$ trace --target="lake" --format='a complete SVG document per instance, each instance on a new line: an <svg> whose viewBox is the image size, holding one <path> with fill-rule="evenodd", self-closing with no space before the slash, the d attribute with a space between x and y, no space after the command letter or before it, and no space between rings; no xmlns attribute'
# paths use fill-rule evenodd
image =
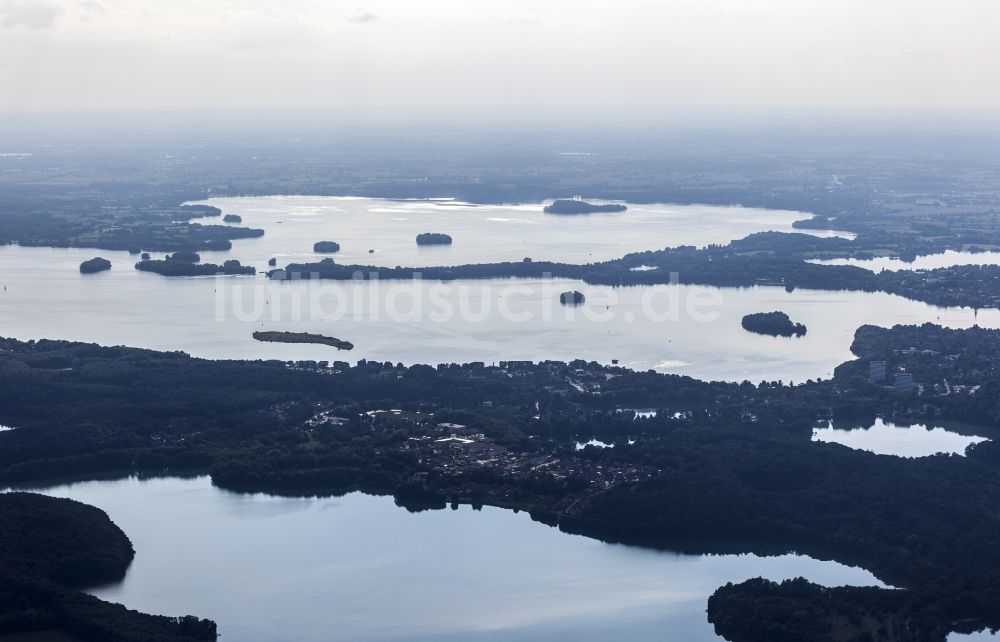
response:
<svg viewBox="0 0 1000 642"><path fill-rule="evenodd" d="M932 456L938 454L952 454L964 456L968 447L989 440L984 437L960 433L938 426L929 428L925 425L899 426L878 418L871 427L836 427L832 421L825 427L813 429L812 441L817 441L842 444L851 448L876 453L910 458Z"/></svg>
<svg viewBox="0 0 1000 642"><path fill-rule="evenodd" d="M911 262L904 261L898 257L878 257L870 259L843 258L833 259L814 259L807 262L823 265L847 265L859 267L875 272L906 270L925 270L966 265L995 265L1000 264L1000 252L991 251L987 252L975 252L947 250L940 253L918 256Z"/></svg>
<svg viewBox="0 0 1000 642"><path fill-rule="evenodd" d="M485 507L409 514L387 498L354 494L330 499L294 499L223 492L202 478L80 482L43 491L102 507L133 541L138 554L123 583L94 590L100 597L148 612L178 615L189 613L218 620L224 639L251 640L474 640L716 640L704 613L707 598L720 584L760 576L779 579L801 575L825 585L878 584L868 572L801 556L689 556L607 544L561 533L521 514ZM848 348L859 325L933 322L950 327L1000 327L1000 312L939 308L888 294L669 285L612 289L569 280L504 280L437 282L274 282L258 277L166 278L132 269L136 258L124 252L0 246L0 333L22 339L56 338L188 352L206 358L379 361L422 363L579 358L718 380L802 380L831 376L835 366L852 357ZM634 206L627 213L570 217L542 214L540 205L477 207L461 203L300 197L211 199L211 203L267 231L263 238L236 242L231 253L202 253L205 261L239 260L262 269L273 255L282 263L317 259L311 244L324 239L342 243L339 262L419 266L532 258L572 262L604 260L645 249L726 242L762 230L792 231L792 223L809 215L738 208ZM746 332L739 326L743 314L781 309L809 328L804 338L769 337ZM346 353L324 346L256 342L250 334L259 329L315 332L351 341L356 349ZM417 248L412 237L423 231L447 232L456 239L450 248ZM79 262L102 255L115 264L110 272L81 276ZM580 289L587 303L571 308L558 305L559 292Z"/></svg>
<svg viewBox="0 0 1000 642"><path fill-rule="evenodd" d="M685 374L705 379L797 382L830 376L837 365L852 358L849 348L855 331L862 323L879 325L936 323L949 327L1000 327L1000 311L936 307L883 293L813 291L798 289L790 293L779 287L726 288L680 285L618 288L588 285L572 280L528 280L360 282L308 281L273 282L263 277L168 278L132 269L135 258L124 252L2 246L0 258L0 333L21 339L55 338L187 352L205 358L308 360L365 359L408 363L422 363L583 358L609 364L616 358L622 366ZM807 335L796 339L746 333L739 325L743 314L780 309L808 327ZM345 353L325 346L254 342L253 330L309 331L351 341L356 349ZM78 263L99 253L113 262L111 271L81 276ZM588 298L582 307L559 306L559 292L579 289Z"/></svg>
<svg viewBox="0 0 1000 642"><path fill-rule="evenodd" d="M0 334L23 339L53 338L181 351L208 358L307 360L365 359L408 363L584 359L714 380L795 382L830 377L838 364L853 357L848 350L857 326L934 323L950 327L1000 327L1000 310L944 309L886 294L797 290L789 294L779 287L721 288L670 285L622 288L590 286L573 280L504 280L441 282L272 282L263 277L167 278L134 270L135 255L101 250L2 246L0 256ZM289 196L212 199L208 201L267 231L263 238L236 241L232 252L204 252L205 262L237 258L263 269L271 256L287 261L316 260L311 248L316 240L336 240L343 245L337 261L361 261L381 265L422 265L519 259L525 255L562 261L601 260L668 245L721 243L766 229L785 231L809 214L734 207L634 205L625 213L566 216L543 214L541 205L477 206L451 201L397 201L355 198ZM751 334L739 327L743 314L782 309L809 328L806 337L788 339ZM351 341L356 349L344 353L328 347L256 342L253 330L306 331ZM451 247L416 247L413 235L428 230L449 232L457 241ZM78 264L99 254L112 261L113 269L99 274L80 275ZM587 304L572 309L557 305L560 291L581 290Z"/></svg>
<svg viewBox="0 0 1000 642"><path fill-rule="evenodd" d="M203 253L204 260L215 263L233 257L262 269L270 257L277 257L279 265L316 260L313 243L326 240L340 243L341 251L332 255L338 263L384 266L418 267L522 260L526 257L565 263L588 263L619 258L633 252L688 245L724 244L759 231L799 232L821 236L851 237L851 233L793 228L793 222L813 217L809 213L748 208L695 205L629 205L627 212L578 215L544 214L542 203L515 205L475 205L449 200L388 200L350 197L270 196L258 197L215 198L200 202L218 207L226 214L237 214L244 220L237 225L265 229L264 238L237 241L232 253ZM424 232L442 232L454 237L451 246L416 246L415 236ZM200 221L219 223L215 217Z"/></svg>
<svg viewBox="0 0 1000 642"><path fill-rule="evenodd" d="M44 494L72 498L101 508L129 535L138 553L123 582L93 590L94 595L146 612L174 615L193 614L217 620L222 639L258 642L316 642L330 640L630 640L719 640L705 616L707 598L718 586L762 575L775 580L803 576L823 585L882 585L868 571L801 556L760 557L753 555L693 556L602 543L533 522L526 514L487 507L477 512L469 507L413 514L395 506L391 498L353 493L340 498L304 499L230 493L213 487L207 477L83 482L43 489Z"/></svg>

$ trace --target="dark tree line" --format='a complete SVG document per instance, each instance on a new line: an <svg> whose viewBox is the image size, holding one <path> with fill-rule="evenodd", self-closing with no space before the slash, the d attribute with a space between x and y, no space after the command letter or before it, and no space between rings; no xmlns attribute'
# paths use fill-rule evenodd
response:
<svg viewBox="0 0 1000 642"><path fill-rule="evenodd" d="M994 437L997 424L990 405L971 417L966 398L904 394L867 380L861 371L864 360L840 368L836 379L791 386L775 382L721 383L577 362L490 366L483 364L415 366L362 361L357 364L209 361L174 353L63 342L1 340L0 345L0 421L17 429L0 433L0 483L17 483L65 476L208 471L217 485L237 490L300 494L333 494L357 490L393 494L405 506L442 508L447 502L490 503L526 510L542 522L607 540L694 551L731 552L798 552L864 565L920 605L924 613L990 623L1000 608L1000 559L992 544L1000 535L1000 459L991 443L977 445L967 458L898 459L810 441L812 426L826 418L931 423L941 418L983 419L982 435ZM644 473L596 493L585 477L539 472L510 477L490 470L447 471L402 446L442 421L469 425L512 452L576 462L574 471L592 465ZM937 328L884 330L892 337L934 350ZM308 427L307 420L321 409L347 420L338 426ZM377 419L367 412L390 407L412 413L413 420ZM576 452L574 443L596 436L616 447ZM869 341L863 328L854 348L868 358L871 345L894 345L890 340ZM637 420L628 408L659 408L656 417ZM979 348L996 337L965 330ZM939 340L960 343L948 330Z"/></svg>
<svg viewBox="0 0 1000 642"><path fill-rule="evenodd" d="M131 543L123 532L99 509L71 500L26 493L0 493L0 634L56 629L87 641L100 642L189 642L215 640L217 636L215 623L190 616L178 618L142 614L82 593L76 588L121 580L134 556Z"/></svg>

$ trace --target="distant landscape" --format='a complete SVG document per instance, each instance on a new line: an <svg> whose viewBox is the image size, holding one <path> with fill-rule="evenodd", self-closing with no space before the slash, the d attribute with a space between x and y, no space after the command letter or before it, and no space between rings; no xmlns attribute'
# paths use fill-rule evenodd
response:
<svg viewBox="0 0 1000 642"><path fill-rule="evenodd" d="M837 639L910 639L944 640L950 632L998 625L992 542L1000 523L987 507L997 495L997 331L926 326L859 327L852 348L858 359L841 365L832 379L790 385L779 382L712 383L585 360L411 365L361 361L352 366L327 353L296 361L204 361L177 354L67 342L4 340L0 423L18 428L0 432L0 481L15 487L63 478L209 473L214 485L237 492L328 496L354 491L391 495L410 511L488 505L528 512L534 520L601 540L694 553L798 553L862 566L898 590L859 587L828 590L804 580L782 583L756 580L720 587L707 603L709 621L727 640L818 639L835 630ZM515 166L485 155L480 161L506 170L502 182L470 175L468 159L487 153L472 139L461 162L425 163L433 142L409 154L390 141L305 150L292 146L266 148L273 161L265 172L234 157L223 167L196 154L168 169L135 156L126 163L95 145L81 155L42 149L26 158L0 160L0 239L22 247L74 247L141 254L133 268L170 277L256 276L258 267L240 261L241 243L269 238L267 230L243 226L244 215L190 202L217 194L299 193L411 198L445 195L480 204L514 201L554 213L629 216L628 208L551 199L550 181L599 201L739 204L813 212L798 228L845 230L853 239L764 231L721 245L667 247L589 263L562 263L537 256L502 263L383 267L327 259L308 263L268 260L267 281L562 279L618 287L681 284L890 293L936 305L1000 309L1000 265L957 265L926 271L873 272L857 267L814 264L815 259L929 255L947 250L974 252L999 249L1000 185L988 156L956 165L909 155L905 168L873 146L863 161L852 151L859 141L830 138L808 173L792 172L814 141L805 136L763 164L750 151L762 141L733 138L726 172L704 173L695 141L676 133L667 155L682 168L668 183L655 179L661 161L611 161L639 157L647 143L586 142L597 158L585 169L542 150L582 144L570 138L518 143L527 151ZM2 599L6 630L59 629L89 640L98 630L122 640L214 640L217 630L208 611L186 619L160 618L120 609L75 591L79 583L28 562L31 552L0 567L15 589ZM907 425L959 420L987 438L962 456L894 459L809 440L819 421L873 422L877 417ZM315 344L317 350L354 349L351 337L257 328L252 337L263 343ZM781 311L764 310L743 319L748 330L795 339L807 329ZM336 252L347 242L318 239L299 251ZM570 290L557 297L572 308L593 305L583 292ZM417 244L460 243L442 231L416 237ZM300 172L303 165L329 168L322 182ZM79 268L89 273L108 269L99 255ZM36 597L30 613L19 598L30 589ZM128 560L102 571L121 578ZM377 180L362 178L375 165L386 169ZM51 511L77 511L74 504L51 503ZM657 409L643 418L621 407ZM66 173L64 183L48 179L56 167ZM410 181L418 164L429 180ZM85 541L97 551L109 535ZM223 250L233 258L202 260ZM964 143L943 149L963 156ZM887 150L911 144L901 136Z"/></svg>

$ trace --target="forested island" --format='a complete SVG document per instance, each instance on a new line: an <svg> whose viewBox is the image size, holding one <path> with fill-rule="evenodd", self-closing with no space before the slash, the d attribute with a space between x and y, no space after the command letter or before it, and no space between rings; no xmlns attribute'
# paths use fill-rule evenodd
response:
<svg viewBox="0 0 1000 642"><path fill-rule="evenodd" d="M595 204L576 199L558 199L543 208L544 213L569 215L578 214L601 213L612 213L627 211L627 206L622 204Z"/></svg>
<svg viewBox="0 0 1000 642"><path fill-rule="evenodd" d="M221 275L256 275L256 269L252 266L244 266L237 260L227 260L221 265L207 263L203 264L184 261L166 259L168 260L142 260L135 264L135 270L151 272L165 276L178 277Z"/></svg>
<svg viewBox="0 0 1000 642"><path fill-rule="evenodd" d="M98 272L110 270L112 266L110 261L101 257L97 257L83 261L80 265L79 269L81 273L86 274L98 273Z"/></svg>
<svg viewBox="0 0 1000 642"><path fill-rule="evenodd" d="M949 372L922 372L911 349L941 351L962 340L964 332L924 327L861 330L854 347L860 359L838 369L836 379L797 385L710 382L583 362L415 365L368 362L205 361L181 354L63 342L0 340L1 422L20 428L0 433L0 484L30 483L67 475L84 478L132 473L208 471L216 485L233 490L287 494L328 494L359 490L391 494L411 509L442 508L451 502L516 508L560 529L606 540L692 552L796 552L863 566L899 590L871 589L862 607L851 591L823 594L844 615L830 621L839 639L852 630L854 617L891 623L901 611L922 639L941 641L949 630L1000 624L1000 551L992 545L1000 528L1000 515L986 508L1000 501L1000 441L982 442L962 457L895 458L810 441L817 419L870 420L877 416L902 423L929 423L947 419L977 423L985 436L1000 435L1000 389L992 371L965 370L960 360L940 360L939 368L962 370L968 388L937 392L933 380ZM753 641L760 616L747 621L746 599L771 599L767 584L741 593L722 591L709 612L722 633ZM889 354L922 385L905 394L867 379L867 360ZM1000 331L976 330L969 338L983 358L1000 355ZM436 443L457 424L470 427L468 443ZM619 407L657 407L657 416L639 420ZM576 449L576 442L595 437L616 447ZM347 419L332 430L324 423L330 415ZM401 408L401 415L368 412L380 408ZM806 587L803 599L813 600L817 589Z"/></svg>
<svg viewBox="0 0 1000 642"><path fill-rule="evenodd" d="M330 241L320 241L313 244L313 251L317 253L335 253L340 251L341 247L338 242Z"/></svg>
<svg viewBox="0 0 1000 642"><path fill-rule="evenodd" d="M416 243L421 246L438 245L449 245L454 241L450 235L442 233L428 233L417 234L416 239Z"/></svg>
<svg viewBox="0 0 1000 642"><path fill-rule="evenodd" d="M264 331L254 331L252 337L259 341L269 342L292 343L319 344L331 346L341 350L350 350L354 347L352 343L335 338L317 334L298 332Z"/></svg>
<svg viewBox="0 0 1000 642"><path fill-rule="evenodd" d="M788 337L805 335L807 330L805 325L793 322L786 313L779 311L746 314L742 319L741 325L747 331L766 335Z"/></svg>
<svg viewBox="0 0 1000 642"><path fill-rule="evenodd" d="M242 217L238 215L232 214L228 214L223 217L223 221L229 223L242 223Z"/></svg>

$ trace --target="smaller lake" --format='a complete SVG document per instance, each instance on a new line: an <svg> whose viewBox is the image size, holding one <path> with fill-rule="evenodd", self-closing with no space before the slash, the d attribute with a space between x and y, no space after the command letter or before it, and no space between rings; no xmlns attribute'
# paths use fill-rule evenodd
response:
<svg viewBox="0 0 1000 642"><path fill-rule="evenodd" d="M123 582L92 590L96 596L146 612L172 615L193 614L217 620L222 640L262 642L325 642L329 640L484 641L648 641L669 639L696 642L719 641L705 615L707 599L720 585L760 576L776 580L802 576L823 585L884 585L863 569L797 555L688 555L610 544L565 533L531 520L527 514L492 508L429 511L413 514L394 505L393 499L353 493L339 498L288 498L227 492L212 486L208 477L82 482L43 489L44 494L75 499L102 508L131 538L137 554Z"/></svg>
<svg viewBox="0 0 1000 642"><path fill-rule="evenodd" d="M917 256L914 261L907 262L897 257L878 257L870 259L843 258L833 259L814 259L807 262L822 265L844 265L860 267L874 272L908 270L927 270L966 265L993 265L1000 264L1000 252L972 252L947 250L941 253Z"/></svg>
<svg viewBox="0 0 1000 642"><path fill-rule="evenodd" d="M836 428L833 422L829 422L828 426L813 429L812 441L842 444L855 450L863 450L874 453L910 458L933 456L937 454L954 454L964 456L967 448L972 445L989 440L984 437L962 434L939 427L929 428L923 425L901 426L885 422L879 417L871 427Z"/></svg>
<svg viewBox="0 0 1000 642"><path fill-rule="evenodd" d="M588 446L592 446L600 448L613 448L615 444L601 441L595 438L590 440L586 442L577 442L574 448L578 451L584 450Z"/></svg>
<svg viewBox="0 0 1000 642"><path fill-rule="evenodd" d="M947 638L947 642L996 642L996 640L1000 639L1000 635L987 629L977 632L969 634L951 633Z"/></svg>
<svg viewBox="0 0 1000 642"><path fill-rule="evenodd" d="M629 412L634 413L636 419L657 417L658 411L656 408L623 408L618 410L618 412Z"/></svg>

